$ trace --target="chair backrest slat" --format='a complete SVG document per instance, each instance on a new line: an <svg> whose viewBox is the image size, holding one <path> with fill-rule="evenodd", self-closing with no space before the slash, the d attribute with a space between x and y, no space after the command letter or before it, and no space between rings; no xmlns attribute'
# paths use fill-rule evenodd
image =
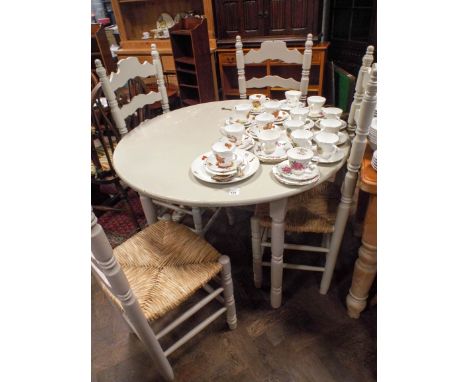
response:
<svg viewBox="0 0 468 382"><path fill-rule="evenodd" d="M106 71L99 59L95 60L96 70L100 80L104 94L111 110L111 115L120 134L125 135L128 131L125 118L132 114L139 108L161 101L163 113L169 112L169 105L159 53L157 52L156 45L151 45L152 64L145 61L142 65L136 57L130 57L120 60L117 65L118 69L116 73L112 73L109 78L106 74ZM118 104L115 92L119 89L128 84L128 81L137 78L146 78L150 76L155 76L158 86L158 92L150 92L147 94L140 94L132 99L129 103L120 108Z"/></svg>
<svg viewBox="0 0 468 382"><path fill-rule="evenodd" d="M296 49L288 49L285 41L278 40L263 41L259 49L251 49L244 56L242 40L240 36L236 36L236 61L238 73L238 78L240 98L243 99L247 98L247 88L282 87L288 89L301 90L301 101L305 101L308 92L309 76L312 59L312 34L308 34L305 44L304 54L302 54ZM258 64L268 60L278 60L285 63L302 65L301 82L290 78L286 79L276 75L269 75L259 78L255 77L246 81L245 76L245 64Z"/></svg>

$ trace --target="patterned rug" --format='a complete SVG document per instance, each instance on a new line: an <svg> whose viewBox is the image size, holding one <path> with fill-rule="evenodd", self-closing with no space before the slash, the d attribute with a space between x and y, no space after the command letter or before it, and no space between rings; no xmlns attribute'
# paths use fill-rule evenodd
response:
<svg viewBox="0 0 468 382"><path fill-rule="evenodd" d="M112 246L115 247L120 244L135 233L137 229L132 219L125 201L120 201L115 207L120 209L120 211L110 211L105 213L98 217L98 221L103 228ZM137 218L141 228L146 227L146 221L139 198L138 194L130 190L129 195L130 202L137 216Z"/></svg>

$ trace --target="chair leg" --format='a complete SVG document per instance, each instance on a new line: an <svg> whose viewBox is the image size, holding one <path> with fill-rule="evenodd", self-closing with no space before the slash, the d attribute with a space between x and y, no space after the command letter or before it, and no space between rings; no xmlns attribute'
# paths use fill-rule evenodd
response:
<svg viewBox="0 0 468 382"><path fill-rule="evenodd" d="M235 302L233 290L233 284L231 274L231 266L229 257L225 255L222 255L219 260L222 266L222 284L224 291L224 296L226 311L227 318L227 322L231 330L236 329L237 325L237 321L236 312Z"/></svg>
<svg viewBox="0 0 468 382"><path fill-rule="evenodd" d="M256 215L251 218L251 228L252 244L253 266L254 283L256 288L261 288L262 282L262 263L263 253L261 245L261 236L259 219Z"/></svg>
<svg viewBox="0 0 468 382"><path fill-rule="evenodd" d="M140 232L141 228L139 224L137 217L135 212L130 202L127 191L126 190L120 183L120 181L116 180L115 185L120 195L125 201L127 205L127 207L130 213L131 218L138 232L139 230Z"/></svg>
<svg viewBox="0 0 468 382"><path fill-rule="evenodd" d="M228 220L228 224L231 226L233 226L235 222L235 218L233 213L232 208L229 207L225 208L225 209Z"/></svg>
<svg viewBox="0 0 468 382"><path fill-rule="evenodd" d="M201 209L198 207L193 207L192 209L194 225L195 233L198 235L203 236L203 227Z"/></svg>

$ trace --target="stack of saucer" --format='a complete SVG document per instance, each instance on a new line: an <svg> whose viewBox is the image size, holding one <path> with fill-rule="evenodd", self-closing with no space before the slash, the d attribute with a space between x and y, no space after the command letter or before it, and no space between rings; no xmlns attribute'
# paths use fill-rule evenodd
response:
<svg viewBox="0 0 468 382"><path fill-rule="evenodd" d="M371 125L369 129L368 140L369 144L374 152L377 148L377 119L375 116L372 121Z"/></svg>
<svg viewBox="0 0 468 382"><path fill-rule="evenodd" d="M311 184L316 182L319 180L320 174L317 163L314 159L314 153L311 149L300 147L289 149L287 155L287 159L272 167L272 173L276 180L284 184L298 186Z"/></svg>
<svg viewBox="0 0 468 382"><path fill-rule="evenodd" d="M377 172L377 150L375 150L372 157L371 165Z"/></svg>

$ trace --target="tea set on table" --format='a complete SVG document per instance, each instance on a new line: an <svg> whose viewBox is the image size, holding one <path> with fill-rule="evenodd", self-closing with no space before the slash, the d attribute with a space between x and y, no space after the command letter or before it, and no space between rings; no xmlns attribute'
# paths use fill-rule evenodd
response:
<svg viewBox="0 0 468 382"><path fill-rule="evenodd" d="M262 94L253 94L249 96L249 102L241 103L234 107L233 114L225 120L225 125L219 128L221 138L211 146L211 150L197 157L192 164L191 169L195 177L208 183L234 183L250 177L258 170L260 163L274 164L272 171L273 177L281 183L294 186L310 184L318 181L320 175L318 165L338 162L344 158L345 150L339 147L348 141L348 135L344 129L348 126L341 118L342 110L335 107L323 107L327 99L320 96L307 97L307 107L300 101L301 91L289 90L285 93L285 100L271 100Z"/></svg>

